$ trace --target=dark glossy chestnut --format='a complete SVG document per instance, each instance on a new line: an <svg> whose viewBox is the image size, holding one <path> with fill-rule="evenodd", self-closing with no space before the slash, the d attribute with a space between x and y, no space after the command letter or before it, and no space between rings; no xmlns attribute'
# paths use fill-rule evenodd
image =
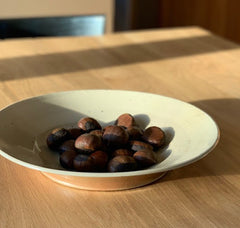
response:
<svg viewBox="0 0 240 228"><path fill-rule="evenodd" d="M90 156L93 158L94 162L95 169L98 171L105 171L108 160L108 154L106 152L98 150L98 151L93 152Z"/></svg>
<svg viewBox="0 0 240 228"><path fill-rule="evenodd" d="M87 153L91 153L96 150L101 149L102 145L102 139L99 137L95 135L87 133L85 133L78 137L75 142L75 148L76 148L81 151Z"/></svg>
<svg viewBox="0 0 240 228"><path fill-rule="evenodd" d="M108 166L108 171L111 172L118 172L133 171L137 169L137 164L134 158L130 156L117 156L115 157L109 161Z"/></svg>
<svg viewBox="0 0 240 228"><path fill-rule="evenodd" d="M59 159L61 166L67 169L72 169L73 167L73 161L74 159L77 155L76 151L72 150L68 150L64 152L63 152L60 157Z"/></svg>
<svg viewBox="0 0 240 228"><path fill-rule="evenodd" d="M102 129L101 125L94 119L90 117L83 117L85 118L81 118L78 123L78 127L83 130L87 132L89 132L93 130Z"/></svg>
<svg viewBox="0 0 240 228"><path fill-rule="evenodd" d="M149 150L153 150L153 146L145 142L140 141L136 140L131 140L129 144L130 144L130 149L134 151L145 150L145 149Z"/></svg>
<svg viewBox="0 0 240 228"><path fill-rule="evenodd" d="M103 131L101 130L94 130L89 133L100 137L104 136L103 135Z"/></svg>
<svg viewBox="0 0 240 228"><path fill-rule="evenodd" d="M122 156L132 156L133 154L130 150L126 149L116 149L118 150L114 150L111 155L113 156L111 157Z"/></svg>
<svg viewBox="0 0 240 228"><path fill-rule="evenodd" d="M126 128L130 127L135 125L135 121L133 116L131 114L127 113L120 115L116 121L116 125L118 126L122 126Z"/></svg>
<svg viewBox="0 0 240 228"><path fill-rule="evenodd" d="M140 166L141 167L145 168L155 164L157 163L156 154L151 150L140 150L136 152L133 155L133 157L137 162Z"/></svg>
<svg viewBox="0 0 240 228"><path fill-rule="evenodd" d="M69 140L67 140L61 144L58 148L59 152L62 153L65 151L69 150L73 150L75 151L76 149L74 145L75 145L75 140L71 139Z"/></svg>
<svg viewBox="0 0 240 228"><path fill-rule="evenodd" d="M143 134L143 130L140 128L136 126L131 126L127 128L127 131L129 135L129 139L132 140L137 140L141 139L141 138Z"/></svg>
<svg viewBox="0 0 240 228"><path fill-rule="evenodd" d="M109 126L107 126L104 131L103 136L103 140L105 145L109 148L118 148L123 146L127 143L129 138L128 134L124 128L119 126L113 125Z"/></svg>
<svg viewBox="0 0 240 228"><path fill-rule="evenodd" d="M50 149L58 149L58 148L62 143L70 138L70 134L69 134L68 130L67 130L63 128L57 128L53 130L52 131L47 137L47 144Z"/></svg>
<svg viewBox="0 0 240 228"><path fill-rule="evenodd" d="M155 149L160 147L161 146L165 143L165 135L164 131L160 128L155 126L153 126L146 129L143 134L143 140L152 145Z"/></svg>
<svg viewBox="0 0 240 228"><path fill-rule="evenodd" d="M79 154L74 158L73 162L73 166L75 170L83 172L90 172L95 171L94 162L93 158L91 156L83 154Z"/></svg>
<svg viewBox="0 0 240 228"><path fill-rule="evenodd" d="M70 134L70 136L73 140L74 139L78 138L81 134L85 133L85 131L79 128L72 128L68 129L68 130Z"/></svg>

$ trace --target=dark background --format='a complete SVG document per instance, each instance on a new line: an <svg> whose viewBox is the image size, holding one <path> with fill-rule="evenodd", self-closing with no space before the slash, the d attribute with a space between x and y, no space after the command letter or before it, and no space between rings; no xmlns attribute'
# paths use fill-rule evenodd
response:
<svg viewBox="0 0 240 228"><path fill-rule="evenodd" d="M230 40L240 43L240 0L135 0L125 1L117 0L116 6L121 3L122 4L128 5L129 10L128 21L128 27L115 22L115 30L123 30L127 29L132 30L141 29L186 26L196 25L202 27ZM120 21L120 17L116 17L116 21ZM120 11L118 7L117 11Z"/></svg>

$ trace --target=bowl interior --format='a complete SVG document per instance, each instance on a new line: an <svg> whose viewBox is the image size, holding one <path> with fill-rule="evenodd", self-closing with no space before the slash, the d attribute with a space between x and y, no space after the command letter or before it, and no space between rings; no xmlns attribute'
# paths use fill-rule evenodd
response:
<svg viewBox="0 0 240 228"><path fill-rule="evenodd" d="M138 92L106 90L87 90L85 91L73 91L50 94L29 99L11 105L4 109L0 113L0 144L1 154L7 158L19 164L24 165L30 168L38 169L43 171L73 175L96 175L96 173L88 174L66 171L61 168L58 161L58 155L47 148L46 143L46 138L51 129L62 126L66 127L75 126L78 120L84 116L90 116L96 119L104 126L115 121L117 117L123 113L130 113L135 116L137 123L144 128L150 126L159 126L166 132L167 138L167 145L157 152L159 163L149 169L136 172L141 173L160 172L176 168L185 165L203 157L215 144L218 138L218 129L215 123L209 115L197 108L187 103L174 99L158 95ZM126 175L122 173L107 173L99 175L105 176Z"/></svg>

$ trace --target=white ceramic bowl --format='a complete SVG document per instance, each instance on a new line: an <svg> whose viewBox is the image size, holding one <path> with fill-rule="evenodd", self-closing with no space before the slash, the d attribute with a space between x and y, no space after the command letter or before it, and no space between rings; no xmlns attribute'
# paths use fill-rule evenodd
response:
<svg viewBox="0 0 240 228"><path fill-rule="evenodd" d="M24 100L11 105L0 111L0 154L15 163L23 166L41 171L45 175L55 181L66 185L82 189L95 190L119 190L132 188L145 185L154 181L159 178L167 171L181 167L194 162L200 159L212 150L217 143L219 138L219 131L217 125L210 116L198 108L190 104L171 98L153 94L139 92L108 90L82 90L78 91L72 91L49 94ZM122 113L130 113L135 116L137 122L143 127L151 126L155 125L161 127L166 132L168 144L162 149L157 152L159 163L147 169L138 171L111 173L97 173L66 171L59 164L57 154L49 150L46 145L46 138L51 129L62 126L67 127L76 125L77 121L84 116L90 116L98 120L102 125L106 125L112 122Z"/></svg>

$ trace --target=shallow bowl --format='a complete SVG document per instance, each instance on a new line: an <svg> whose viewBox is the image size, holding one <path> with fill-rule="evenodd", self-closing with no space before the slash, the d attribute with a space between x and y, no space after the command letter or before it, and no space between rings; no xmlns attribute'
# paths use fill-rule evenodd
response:
<svg viewBox="0 0 240 228"><path fill-rule="evenodd" d="M128 189L146 185L158 179L168 171L190 164L200 159L209 153L217 143L219 138L219 131L217 126L213 119L207 114L198 108L192 105L173 98L148 93L128 91L108 90L80 90L55 93L31 98L18 102L7 107L0 111L0 154L15 163L33 169L38 170L52 180L65 185L82 189L107 191ZM167 142L165 146L157 151L158 163L148 169L136 171L115 173L77 172L64 170L59 163L59 154L48 149L46 145L46 137L53 128L60 127L68 127L75 126L78 120L85 116L90 116L98 120L101 125L105 126L114 122L118 116L124 113L131 113L135 118L137 123L143 128L150 126L159 126L165 131Z"/></svg>

